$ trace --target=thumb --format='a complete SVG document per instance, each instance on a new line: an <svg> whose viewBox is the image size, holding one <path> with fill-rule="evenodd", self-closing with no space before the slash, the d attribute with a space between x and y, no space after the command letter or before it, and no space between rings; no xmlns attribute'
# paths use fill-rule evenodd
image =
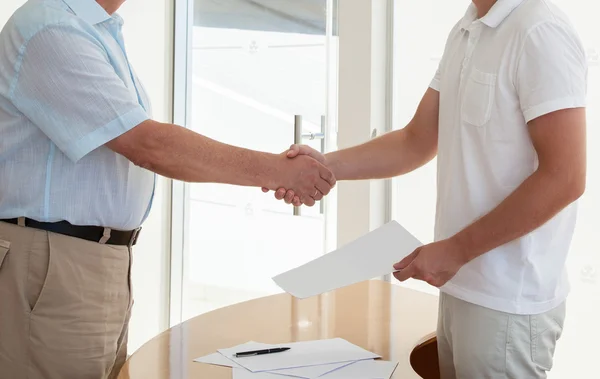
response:
<svg viewBox="0 0 600 379"><path fill-rule="evenodd" d="M414 251L414 252L407 256L399 262L394 265L394 269L397 270L402 270L409 266L414 260L418 255L420 251L420 247Z"/></svg>
<svg viewBox="0 0 600 379"><path fill-rule="evenodd" d="M411 263L404 269L394 275L400 282L403 282L407 280L416 276L417 272L417 270L416 265Z"/></svg>
<svg viewBox="0 0 600 379"><path fill-rule="evenodd" d="M305 145L292 145L288 153L288 157L291 158L295 157L299 155L304 155L308 156L322 164L325 164L325 158L323 154L309 146Z"/></svg>
<svg viewBox="0 0 600 379"><path fill-rule="evenodd" d="M290 147L290 148L287 152L286 156L289 158L293 158L299 155L300 151L301 150L299 145L295 144Z"/></svg>

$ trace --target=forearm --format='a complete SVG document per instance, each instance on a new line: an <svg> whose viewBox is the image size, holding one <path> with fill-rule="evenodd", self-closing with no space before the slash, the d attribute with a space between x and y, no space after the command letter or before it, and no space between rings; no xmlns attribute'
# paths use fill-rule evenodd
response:
<svg viewBox="0 0 600 379"><path fill-rule="evenodd" d="M326 164L333 172L338 180L383 179L405 174L418 168L430 161L437 155L439 106L439 93L429 87L423 97L412 120L403 129L388 133L380 137L358 146L331 153L326 156Z"/></svg>
<svg viewBox="0 0 600 379"><path fill-rule="evenodd" d="M258 187L262 186L274 188L274 179L278 177L277 155L254 151L221 143L187 129L174 125L148 121L146 125L142 124L129 132L135 134L120 142L119 150L137 165L167 177L188 182L208 182Z"/></svg>
<svg viewBox="0 0 600 379"><path fill-rule="evenodd" d="M434 139L429 136L422 136L412 131L412 127L408 126L406 128L389 133L361 145L331 153L326 155L326 164L334 173L338 180L380 179L393 177L410 172L422 166L433 159L437 153L437 135Z"/></svg>
<svg viewBox="0 0 600 379"><path fill-rule="evenodd" d="M568 177L559 177L551 172L538 170L521 184L517 189L492 211L451 238L457 243L466 261L470 261L483 254L505 244L522 237L540 227L583 194L583 188Z"/></svg>

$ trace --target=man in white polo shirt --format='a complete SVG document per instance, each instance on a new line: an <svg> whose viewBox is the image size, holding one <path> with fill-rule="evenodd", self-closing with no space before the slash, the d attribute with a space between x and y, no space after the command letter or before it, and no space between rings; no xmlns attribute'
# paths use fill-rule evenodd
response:
<svg viewBox="0 0 600 379"><path fill-rule="evenodd" d="M586 119L585 112L587 65L584 50L574 29L562 12L547 0L473 0L464 17L451 31L439 68L412 121L404 128L357 147L322 156L307 147L294 146L288 155L309 154L331 168L338 180L386 178L411 172L438 155L438 186L435 242L419 249L396 265L398 280L416 278L441 288L438 339L442 377L469 379L500 378L544 378L552 366L554 349L562 331L565 317L565 302L569 289L565 263L576 221L576 201L584 192L586 180ZM275 196L299 204L293 192L280 189Z"/></svg>

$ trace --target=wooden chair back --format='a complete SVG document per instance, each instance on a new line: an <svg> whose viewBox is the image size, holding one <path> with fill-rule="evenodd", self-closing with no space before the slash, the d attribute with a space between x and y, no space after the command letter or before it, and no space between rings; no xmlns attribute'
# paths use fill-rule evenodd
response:
<svg viewBox="0 0 600 379"><path fill-rule="evenodd" d="M423 379L440 379L440 375L436 336L435 333L427 336L421 341L417 345L413 350L410 356L410 364L414 371Z"/></svg>

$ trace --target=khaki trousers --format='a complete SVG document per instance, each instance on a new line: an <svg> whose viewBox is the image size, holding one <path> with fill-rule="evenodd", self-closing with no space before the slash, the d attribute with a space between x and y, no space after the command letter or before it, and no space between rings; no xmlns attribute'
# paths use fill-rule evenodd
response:
<svg viewBox="0 0 600 379"><path fill-rule="evenodd" d="M126 359L127 330L132 303L130 284L131 250L124 246L110 246L38 230L0 222L0 379L98 379L115 378Z"/></svg>
<svg viewBox="0 0 600 379"><path fill-rule="evenodd" d="M496 311L463 301L441 292L437 337L441 376L442 379L542 379L547 377L547 372L551 370L556 344L562 333L566 307L565 303L546 313L537 315L514 315Z"/></svg>

